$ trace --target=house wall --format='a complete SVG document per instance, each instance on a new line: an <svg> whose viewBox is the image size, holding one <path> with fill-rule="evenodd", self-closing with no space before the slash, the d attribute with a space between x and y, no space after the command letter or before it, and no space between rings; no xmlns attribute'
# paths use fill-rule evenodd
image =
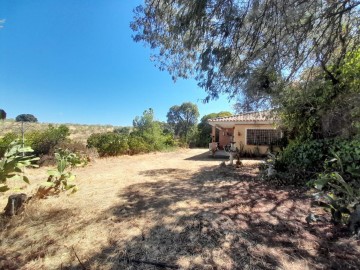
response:
<svg viewBox="0 0 360 270"><path fill-rule="evenodd" d="M246 151L250 151L248 150L254 151L256 146L254 145L247 145L246 142L246 129L275 129L275 126L271 124L247 124L243 125L235 125L234 134L234 140L236 143L236 147L240 149L240 144L244 145L244 150ZM264 145L260 145L259 147L258 145L261 154L266 154L268 150L269 146ZM240 132L240 137L239 135Z"/></svg>
<svg viewBox="0 0 360 270"><path fill-rule="evenodd" d="M228 144L232 141L232 138L234 129L233 128L229 128L227 129L223 129L218 131L219 133L219 146L222 147L226 146Z"/></svg>

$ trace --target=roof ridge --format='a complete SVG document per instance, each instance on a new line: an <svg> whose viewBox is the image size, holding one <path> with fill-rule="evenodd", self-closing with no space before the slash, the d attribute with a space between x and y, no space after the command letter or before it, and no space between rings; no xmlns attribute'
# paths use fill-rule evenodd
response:
<svg viewBox="0 0 360 270"><path fill-rule="evenodd" d="M271 110L265 110L261 111L255 111L237 114L230 116L221 117L217 117L212 119L209 119L208 122L223 121L266 121L268 117L271 112Z"/></svg>

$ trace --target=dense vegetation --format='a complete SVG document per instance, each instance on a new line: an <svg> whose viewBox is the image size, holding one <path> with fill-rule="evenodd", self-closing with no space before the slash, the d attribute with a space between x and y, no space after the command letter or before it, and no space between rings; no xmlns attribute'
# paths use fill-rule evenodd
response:
<svg viewBox="0 0 360 270"><path fill-rule="evenodd" d="M88 147L94 147L97 149L100 156L114 156L124 154L134 154L145 153L153 151L159 151L175 146L175 141L173 137L173 134L164 123L159 122L154 119L154 112L151 108L144 111L143 116L138 116L134 119L132 128L127 128L117 129L113 132L92 134L88 139L87 143Z"/></svg>
<svg viewBox="0 0 360 270"><path fill-rule="evenodd" d="M197 142L197 146L200 147L208 147L208 146L211 141L211 135L212 129L210 125L209 125L207 121L214 118L231 116L232 114L229 112L221 112L217 113L213 113L206 115L201 118L200 122L197 127L198 131Z"/></svg>
<svg viewBox="0 0 360 270"><path fill-rule="evenodd" d="M187 78L194 75L199 84L208 94L207 100L218 97L222 93L238 100L236 107L238 112L267 108L272 108L282 121L282 127L290 142L277 156L271 155L269 176L276 179L281 179L285 184L310 185L325 191L335 221L341 207L346 208L360 203L360 196L357 191L360 185L359 165L360 101L360 66L359 1L226 1L222 0L196 1L159 1L146 1L135 10L135 18L131 26L135 33L134 40L148 44L155 49L153 58L157 60L161 69L169 72L175 79L179 77Z"/></svg>
<svg viewBox="0 0 360 270"><path fill-rule="evenodd" d="M276 173L272 174L272 178L280 179L283 183L314 187L321 191L322 197L317 193L316 199L331 210L334 222L347 222L348 214L352 213L355 206L360 203L360 195L357 191L360 187L360 111L358 105L360 101L360 71L359 67L360 49L355 51L348 53L339 67L329 66L328 70L337 75L336 81L323 70L319 69L304 72L303 77L306 78L284 88L281 95L273 94L273 101L278 107L277 111L281 117L283 126L290 140L289 145L273 160Z"/></svg>

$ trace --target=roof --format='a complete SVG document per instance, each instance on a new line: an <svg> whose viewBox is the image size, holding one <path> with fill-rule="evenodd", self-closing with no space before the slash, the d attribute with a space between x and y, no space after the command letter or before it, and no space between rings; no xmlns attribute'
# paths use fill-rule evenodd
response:
<svg viewBox="0 0 360 270"><path fill-rule="evenodd" d="M260 121L262 122L275 121L276 119L269 109L268 111L264 111L254 112L244 113L236 115L225 117L220 117L212 119L207 120L210 124L214 122L255 122Z"/></svg>

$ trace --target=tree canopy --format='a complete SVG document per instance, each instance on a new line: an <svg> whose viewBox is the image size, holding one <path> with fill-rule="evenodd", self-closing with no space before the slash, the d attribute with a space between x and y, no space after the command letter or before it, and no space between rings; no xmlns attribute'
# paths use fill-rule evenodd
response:
<svg viewBox="0 0 360 270"><path fill-rule="evenodd" d="M190 131L196 125L198 117L199 117L199 113L197 105L190 102L185 102L179 106L177 105L172 106L167 114L167 120L168 124L172 127L176 135L187 139Z"/></svg>
<svg viewBox="0 0 360 270"><path fill-rule="evenodd" d="M34 115L30 114L21 114L19 115L15 118L16 123L17 122L36 122L38 121L36 117Z"/></svg>
<svg viewBox="0 0 360 270"><path fill-rule="evenodd" d="M211 119L219 117L227 117L232 115L232 112L222 111L218 113L213 113L205 115L201 118L200 122L198 125L198 146L205 147L207 147L209 142L211 141L211 135L212 129L210 125L208 124L208 120Z"/></svg>
<svg viewBox="0 0 360 270"><path fill-rule="evenodd" d="M6 112L2 109L0 109L0 120L2 120L6 119Z"/></svg>
<svg viewBox="0 0 360 270"><path fill-rule="evenodd" d="M169 71L173 78L195 76L198 82L208 93L206 100L217 98L220 93L225 93L231 98L240 96L250 97L250 101L265 101L272 90L272 85L284 82L279 77L288 81L299 76L304 70L317 66L322 67L334 84L338 81L337 73L328 66L339 66L347 53L359 47L360 15L360 1L350 0L327 1L323 0L306 1L300 0L246 0L242 1L228 0L204 0L194 1L172 0L145 0L144 4L135 9L135 16L131 26L135 33L134 40L149 44L154 50L152 57L157 63L160 69ZM246 87L255 83L260 87Z"/></svg>
<svg viewBox="0 0 360 270"><path fill-rule="evenodd" d="M153 118L155 118L153 109L149 107L149 109L144 111L142 116L136 116L133 122L133 130L130 136L141 137L148 146L150 151L156 150L160 150L166 143L167 137L163 135L165 134L160 123Z"/></svg>

